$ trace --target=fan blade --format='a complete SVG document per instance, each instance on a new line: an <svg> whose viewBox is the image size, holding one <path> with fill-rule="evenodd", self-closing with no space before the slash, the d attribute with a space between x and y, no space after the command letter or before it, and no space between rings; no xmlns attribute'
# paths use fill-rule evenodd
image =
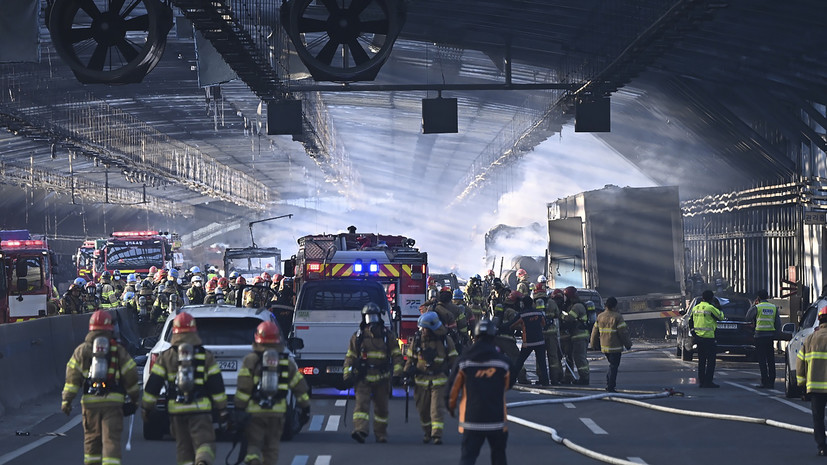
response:
<svg viewBox="0 0 827 465"><path fill-rule="evenodd" d="M89 28L74 28L69 31L68 36L69 41L73 44L86 40L91 39L93 35L91 27Z"/></svg>
<svg viewBox="0 0 827 465"><path fill-rule="evenodd" d="M108 47L101 44L98 44L95 49L87 66L88 69L102 71L104 66Z"/></svg>
<svg viewBox="0 0 827 465"><path fill-rule="evenodd" d="M339 45L336 41L330 40L323 48L320 52L316 57L316 59L325 64L330 65L337 50Z"/></svg>
<svg viewBox="0 0 827 465"><path fill-rule="evenodd" d="M354 61L358 66L370 60L368 55L358 42L357 39L352 39L348 44L353 57Z"/></svg>
<svg viewBox="0 0 827 465"><path fill-rule="evenodd" d="M143 15L134 17L124 22L127 31L149 31L149 17L148 13Z"/></svg>
<svg viewBox="0 0 827 465"><path fill-rule="evenodd" d="M330 13L338 12L340 9L337 3L337 0L322 0L322 2L326 8Z"/></svg>
<svg viewBox="0 0 827 465"><path fill-rule="evenodd" d="M109 6L109 10L107 11L120 13L121 8L122 9L125 0L110 0Z"/></svg>
<svg viewBox="0 0 827 465"><path fill-rule="evenodd" d="M78 6L85 12L93 19L97 19L101 14L101 13L94 1L95 0L78 0Z"/></svg>
<svg viewBox="0 0 827 465"><path fill-rule="evenodd" d="M361 28L362 32L368 33L381 34L387 34L389 31L389 22L386 18L385 20L378 20L361 22Z"/></svg>
<svg viewBox="0 0 827 465"><path fill-rule="evenodd" d="M298 22L298 33L319 32L325 32L327 29L327 22L323 20L301 17Z"/></svg>
<svg viewBox="0 0 827 465"><path fill-rule="evenodd" d="M370 4L372 0L353 0L349 8L349 11L356 16L357 16Z"/></svg>
<svg viewBox="0 0 827 465"><path fill-rule="evenodd" d="M132 62L139 54L138 50L130 43L125 39L121 38L116 44L117 48L128 62Z"/></svg>

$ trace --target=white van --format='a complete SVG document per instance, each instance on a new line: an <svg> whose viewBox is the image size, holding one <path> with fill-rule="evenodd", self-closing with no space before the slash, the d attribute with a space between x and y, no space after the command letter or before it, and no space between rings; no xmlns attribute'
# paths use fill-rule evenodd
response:
<svg viewBox="0 0 827 465"><path fill-rule="evenodd" d="M361 312L364 305L370 302L377 304L383 313L386 327L391 328L391 319L390 310L384 287L376 281L349 279L306 281L299 290L293 322L292 338L301 339L301 343L292 345L301 349L296 350L296 361L305 378L311 386L328 385L343 389L343 363L351 336L359 329L362 317Z"/></svg>

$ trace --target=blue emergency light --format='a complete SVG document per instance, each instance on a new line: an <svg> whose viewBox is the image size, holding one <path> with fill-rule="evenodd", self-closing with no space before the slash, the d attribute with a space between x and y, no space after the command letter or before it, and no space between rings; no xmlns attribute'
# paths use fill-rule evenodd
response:
<svg viewBox="0 0 827 465"><path fill-rule="evenodd" d="M357 259L354 264L353 267L353 272L356 273L362 273L363 269L363 264L361 259Z"/></svg>
<svg viewBox="0 0 827 465"><path fill-rule="evenodd" d="M374 274L378 273L379 271L379 266L377 261L376 260L372 260L369 265L369 273Z"/></svg>

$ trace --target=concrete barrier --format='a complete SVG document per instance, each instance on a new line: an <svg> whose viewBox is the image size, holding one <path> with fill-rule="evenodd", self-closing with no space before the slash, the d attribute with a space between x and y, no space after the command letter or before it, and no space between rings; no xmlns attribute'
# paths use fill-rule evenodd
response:
<svg viewBox="0 0 827 465"><path fill-rule="evenodd" d="M62 315L15 323L0 325L0 416L4 415L5 411L20 408L27 402L47 394L61 390L65 380L65 367L75 347L83 341L88 331L88 321L91 314ZM134 314L123 308L119 308L112 311L116 327L116 335L133 355L139 348L138 332ZM55 409L59 409L60 399L58 395L55 399Z"/></svg>

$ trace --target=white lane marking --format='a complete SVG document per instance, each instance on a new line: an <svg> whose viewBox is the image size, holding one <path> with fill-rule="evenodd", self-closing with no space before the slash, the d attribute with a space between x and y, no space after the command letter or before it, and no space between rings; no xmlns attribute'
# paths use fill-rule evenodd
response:
<svg viewBox="0 0 827 465"><path fill-rule="evenodd" d="M576 408L576 405L573 403L569 402L565 402L564 404L563 402L564 407L569 408L567 409L572 409Z"/></svg>
<svg viewBox="0 0 827 465"><path fill-rule="evenodd" d="M728 373L722 370L720 370L716 373L719 374L721 376L728 376Z"/></svg>
<svg viewBox="0 0 827 465"><path fill-rule="evenodd" d="M1 456L0 457L0 465L3 465L45 444L59 436L45 436L33 442ZM54 432L57 433L65 433L74 427L80 424L82 420L82 415L77 415Z"/></svg>
<svg viewBox="0 0 827 465"><path fill-rule="evenodd" d="M324 415L312 415L312 416L309 427L308 426L308 431L320 431L324 421Z"/></svg>
<svg viewBox="0 0 827 465"><path fill-rule="evenodd" d="M637 464L648 465L642 458L638 457L627 457L627 458L629 461Z"/></svg>
<svg viewBox="0 0 827 465"><path fill-rule="evenodd" d="M335 406L338 407L342 407L346 406L347 402L347 400L345 399L339 399L335 401Z"/></svg>
<svg viewBox="0 0 827 465"><path fill-rule="evenodd" d="M292 459L291 465L306 465L308 461L309 457L310 456L304 455L296 455L293 460Z"/></svg>
<svg viewBox="0 0 827 465"><path fill-rule="evenodd" d="M598 426L592 419L588 418L582 418L581 416L580 421L587 427L595 434L599 435L603 435L608 434L605 430Z"/></svg>
<svg viewBox="0 0 827 465"><path fill-rule="evenodd" d="M789 406L805 413L811 414L812 413L811 409L802 406L794 403L786 399L774 396L768 394L737 383L731 382L727 382L727 384L764 396L768 397L781 403ZM771 390L774 392L781 392L773 390Z"/></svg>
<svg viewBox="0 0 827 465"><path fill-rule="evenodd" d="M333 456L327 455L320 455L322 456L318 456L314 463L314 465L330 465L332 457Z"/></svg>
<svg viewBox="0 0 827 465"><path fill-rule="evenodd" d="M663 353L663 354L671 358L673 356L673 352L670 352L665 350L661 352Z"/></svg>
<svg viewBox="0 0 827 465"><path fill-rule="evenodd" d="M339 415L330 415L329 419L325 428L325 431L337 431L339 426L341 416Z"/></svg>

